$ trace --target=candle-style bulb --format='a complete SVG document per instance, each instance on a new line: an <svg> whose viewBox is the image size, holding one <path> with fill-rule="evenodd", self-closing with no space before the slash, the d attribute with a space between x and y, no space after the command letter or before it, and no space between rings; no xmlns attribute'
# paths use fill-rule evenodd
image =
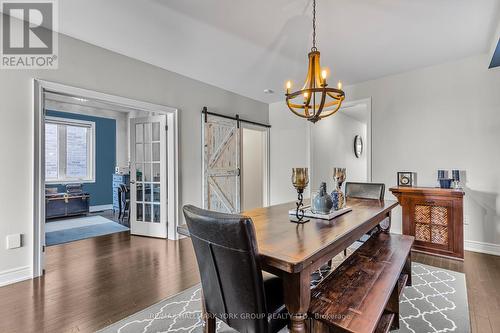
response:
<svg viewBox="0 0 500 333"><path fill-rule="evenodd" d="M308 98L308 92L304 92L303 96L304 94L304 98Z"/></svg>
<svg viewBox="0 0 500 333"><path fill-rule="evenodd" d="M342 88L342 83L343 82L339 81L337 86L340 91Z"/></svg>
<svg viewBox="0 0 500 333"><path fill-rule="evenodd" d="M290 90L292 85L291 81L287 81L286 83L286 87L287 91L289 88Z"/></svg>
<svg viewBox="0 0 500 333"><path fill-rule="evenodd" d="M324 81L327 77L327 70L325 69L323 69L321 73L321 76Z"/></svg>

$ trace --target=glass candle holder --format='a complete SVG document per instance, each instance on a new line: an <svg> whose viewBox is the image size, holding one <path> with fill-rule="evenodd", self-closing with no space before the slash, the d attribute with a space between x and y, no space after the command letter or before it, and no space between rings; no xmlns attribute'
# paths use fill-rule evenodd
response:
<svg viewBox="0 0 500 333"><path fill-rule="evenodd" d="M296 188L298 195L298 199L296 203L296 211L295 218L291 218L290 221L292 222L301 224L309 221L309 219L304 219L305 213L303 207L303 193L309 182L308 168L292 168L292 176L291 178L293 186Z"/></svg>

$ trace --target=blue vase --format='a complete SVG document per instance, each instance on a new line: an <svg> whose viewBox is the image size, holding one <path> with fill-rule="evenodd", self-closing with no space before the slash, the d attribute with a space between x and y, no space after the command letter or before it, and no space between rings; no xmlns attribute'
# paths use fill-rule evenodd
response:
<svg viewBox="0 0 500 333"><path fill-rule="evenodd" d="M324 214L329 214L333 206L332 198L330 196L327 192L326 187L326 183L322 182L319 189L319 193L314 197L312 202L311 209L313 213Z"/></svg>
<svg viewBox="0 0 500 333"><path fill-rule="evenodd" d="M339 210L345 207L345 198L344 194L340 188L338 187L332 191L331 196L333 204L333 210Z"/></svg>

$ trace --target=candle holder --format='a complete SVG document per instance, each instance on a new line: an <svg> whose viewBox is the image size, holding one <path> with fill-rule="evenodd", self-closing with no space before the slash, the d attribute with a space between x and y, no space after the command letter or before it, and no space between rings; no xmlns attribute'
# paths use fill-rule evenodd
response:
<svg viewBox="0 0 500 333"><path fill-rule="evenodd" d="M460 180L460 170L452 170L453 188L456 189L461 189Z"/></svg>
<svg viewBox="0 0 500 333"><path fill-rule="evenodd" d="M339 210L345 207L345 196L343 192L342 191L342 185L346 178L346 168L339 168L335 167L334 169L333 167L333 177L335 188L332 192L331 195L333 202L333 209L335 210Z"/></svg>
<svg viewBox="0 0 500 333"><path fill-rule="evenodd" d="M311 221L304 218L305 213L303 207L303 193L308 184L309 180L308 175L308 168L292 168L292 185L296 188L298 195L298 199L296 203L296 210L295 217L290 219L291 222L301 224Z"/></svg>

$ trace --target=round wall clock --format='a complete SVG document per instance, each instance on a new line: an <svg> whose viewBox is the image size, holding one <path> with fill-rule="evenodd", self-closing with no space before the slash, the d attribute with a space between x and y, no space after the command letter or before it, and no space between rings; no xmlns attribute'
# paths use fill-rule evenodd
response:
<svg viewBox="0 0 500 333"><path fill-rule="evenodd" d="M363 143L362 139L360 135L356 135L354 139L354 152L356 157L358 158L362 155L363 149Z"/></svg>

